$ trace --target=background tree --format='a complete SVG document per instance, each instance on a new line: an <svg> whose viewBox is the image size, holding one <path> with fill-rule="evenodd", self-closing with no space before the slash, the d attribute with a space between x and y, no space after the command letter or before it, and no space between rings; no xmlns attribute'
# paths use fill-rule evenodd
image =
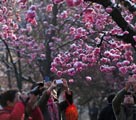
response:
<svg viewBox="0 0 136 120"><path fill-rule="evenodd" d="M104 0L103 1L91 0L88 2L84 2L80 0L75 1L71 0L53 0L55 1L47 0L40 1L38 0L33 0L29 1L25 0L20 0L17 2L13 0L4 0L1 2L0 13L1 18L0 22L1 30L0 34L2 50L6 48L7 54L6 56L4 50L1 57L1 61L6 67L8 71L14 72L14 75L18 83L20 90L22 86L20 82L24 80L34 80L45 79L45 76L54 77L66 77L69 81L76 92L82 99L81 105L82 104L91 99L95 94L97 98L102 96L102 94L107 92L106 86L108 85L108 90L109 92L115 89L119 89L122 85L125 77L127 77L129 72L136 73L135 62L135 41L136 37L135 28L135 1L123 1L125 2ZM89 94L83 94L84 92ZM133 8L133 10L129 9Z"/></svg>

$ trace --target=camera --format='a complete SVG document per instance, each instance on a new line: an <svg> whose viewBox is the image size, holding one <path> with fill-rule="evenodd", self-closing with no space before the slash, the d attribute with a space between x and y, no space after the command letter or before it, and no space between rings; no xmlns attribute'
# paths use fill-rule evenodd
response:
<svg viewBox="0 0 136 120"><path fill-rule="evenodd" d="M56 84L59 85L59 84L63 84L63 83L62 79L58 79L57 81L56 79Z"/></svg>
<svg viewBox="0 0 136 120"><path fill-rule="evenodd" d="M55 81L57 85L57 89L61 89L63 86L63 80L61 79L59 79Z"/></svg>

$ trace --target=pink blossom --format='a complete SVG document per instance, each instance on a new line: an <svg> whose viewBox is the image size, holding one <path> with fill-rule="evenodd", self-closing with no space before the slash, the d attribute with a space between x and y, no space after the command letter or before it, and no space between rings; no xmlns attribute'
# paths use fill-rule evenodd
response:
<svg viewBox="0 0 136 120"><path fill-rule="evenodd" d="M74 57L75 56L78 56L79 55L78 51L77 51L73 52Z"/></svg>
<svg viewBox="0 0 136 120"><path fill-rule="evenodd" d="M129 61L133 61L135 59L131 56L125 56L125 59Z"/></svg>
<svg viewBox="0 0 136 120"><path fill-rule="evenodd" d="M56 67L57 65L57 63L56 62L52 62L51 65L52 67Z"/></svg>
<svg viewBox="0 0 136 120"><path fill-rule="evenodd" d="M100 70L101 72L105 72L104 65L102 65L101 67L100 65Z"/></svg>
<svg viewBox="0 0 136 120"><path fill-rule="evenodd" d="M26 20L31 18L32 20L36 15L35 11L29 10L28 10L26 14Z"/></svg>
<svg viewBox="0 0 136 120"><path fill-rule="evenodd" d="M8 34L7 33L3 33L1 37L4 39L8 38Z"/></svg>
<svg viewBox="0 0 136 120"><path fill-rule="evenodd" d="M24 5L25 4L27 0L18 0L19 4L21 1Z"/></svg>
<svg viewBox="0 0 136 120"><path fill-rule="evenodd" d="M53 7L53 4L50 4L46 6L46 10L47 12L51 12Z"/></svg>
<svg viewBox="0 0 136 120"><path fill-rule="evenodd" d="M32 31L32 26L29 24L27 24L26 27L27 31L30 32Z"/></svg>
<svg viewBox="0 0 136 120"><path fill-rule="evenodd" d="M31 5L29 9L30 10L35 11L36 10L36 6L35 5Z"/></svg>
<svg viewBox="0 0 136 120"><path fill-rule="evenodd" d="M15 34L11 34L9 37L12 39L10 40L17 40L17 38Z"/></svg>
<svg viewBox="0 0 136 120"><path fill-rule="evenodd" d="M103 72L109 72L113 71L116 67L115 66L103 65L100 67L100 71Z"/></svg>
<svg viewBox="0 0 136 120"><path fill-rule="evenodd" d="M70 27L70 34L75 34L76 30L74 27Z"/></svg>
<svg viewBox="0 0 136 120"><path fill-rule="evenodd" d="M87 60L88 60L86 56L83 56L82 59L83 62L87 62Z"/></svg>
<svg viewBox="0 0 136 120"><path fill-rule="evenodd" d="M63 2L65 0L54 0L52 1L56 4Z"/></svg>
<svg viewBox="0 0 136 120"><path fill-rule="evenodd" d="M33 53L32 55L31 53L31 59L34 60L36 58L37 54Z"/></svg>
<svg viewBox="0 0 136 120"><path fill-rule="evenodd" d="M100 48L95 48L94 51L94 55L96 55L100 53Z"/></svg>
<svg viewBox="0 0 136 120"><path fill-rule="evenodd" d="M81 58L86 56L86 55L82 53L80 54L79 55L80 60Z"/></svg>
<svg viewBox="0 0 136 120"><path fill-rule="evenodd" d="M83 70L83 66L79 67L79 65L76 69L77 72L81 72Z"/></svg>
<svg viewBox="0 0 136 120"><path fill-rule="evenodd" d="M131 71L136 74L136 68Z"/></svg>
<svg viewBox="0 0 136 120"><path fill-rule="evenodd" d="M0 0L4 3L5 2L6 4L7 0Z"/></svg>
<svg viewBox="0 0 136 120"><path fill-rule="evenodd" d="M118 67L122 67L123 66L122 62L119 62L115 65Z"/></svg>
<svg viewBox="0 0 136 120"><path fill-rule="evenodd" d="M63 11L60 15L60 18L65 19L69 16L68 15L67 11Z"/></svg>
<svg viewBox="0 0 136 120"><path fill-rule="evenodd" d="M51 69L51 72L55 72L53 73L57 72L57 69L55 67L51 67L50 71Z"/></svg>
<svg viewBox="0 0 136 120"><path fill-rule="evenodd" d="M94 15L93 17L94 13L94 9L90 8L88 8L88 9L84 11L83 16L83 20L86 24L87 21L89 24L94 22Z"/></svg>
<svg viewBox="0 0 136 120"><path fill-rule="evenodd" d="M54 60L54 62L59 63L60 63L61 59L60 57L56 57Z"/></svg>
<svg viewBox="0 0 136 120"><path fill-rule="evenodd" d="M116 62L120 59L117 58L114 58L113 57L112 62Z"/></svg>
<svg viewBox="0 0 136 120"><path fill-rule="evenodd" d="M123 62L123 66L124 65L126 66L130 64L130 61L126 60L124 60Z"/></svg>
<svg viewBox="0 0 136 120"><path fill-rule="evenodd" d="M104 39L107 40L111 39L111 36L105 36Z"/></svg>
<svg viewBox="0 0 136 120"><path fill-rule="evenodd" d="M42 58L45 58L46 57L45 54L40 54L41 59Z"/></svg>
<svg viewBox="0 0 136 120"><path fill-rule="evenodd" d="M101 5L97 4L95 4L94 7L99 10L101 9Z"/></svg>
<svg viewBox="0 0 136 120"><path fill-rule="evenodd" d="M71 69L68 69L67 73L68 71L68 75L72 76L75 75L75 69L73 68L69 68Z"/></svg>
<svg viewBox="0 0 136 120"><path fill-rule="evenodd" d="M32 59L27 59L27 63L30 64L32 61Z"/></svg>
<svg viewBox="0 0 136 120"><path fill-rule="evenodd" d="M3 21L3 16L2 15L0 15L0 22L2 22ZM0 13L1 14L1 13Z"/></svg>
<svg viewBox="0 0 136 120"><path fill-rule="evenodd" d="M133 76L136 80L136 74L133 74Z"/></svg>
<svg viewBox="0 0 136 120"><path fill-rule="evenodd" d="M21 4L20 7L22 9L26 8L28 6L24 4Z"/></svg>
<svg viewBox="0 0 136 120"><path fill-rule="evenodd" d="M106 58L102 58L100 59L102 63L109 63L110 61L110 59Z"/></svg>
<svg viewBox="0 0 136 120"><path fill-rule="evenodd" d="M128 31L124 31L124 34L129 34L129 32Z"/></svg>
<svg viewBox="0 0 136 120"><path fill-rule="evenodd" d="M65 0L68 6L70 7L79 5L84 1L82 0Z"/></svg>
<svg viewBox="0 0 136 120"><path fill-rule="evenodd" d="M33 25L36 26L37 24L37 22L35 18L33 20L32 18L29 22Z"/></svg>
<svg viewBox="0 0 136 120"><path fill-rule="evenodd" d="M2 8L4 15L7 11L7 8L5 7Z"/></svg>
<svg viewBox="0 0 136 120"><path fill-rule="evenodd" d="M73 66L69 63L65 66L68 68L72 67Z"/></svg>
<svg viewBox="0 0 136 120"><path fill-rule="evenodd" d="M135 3L136 3L136 0L131 0Z"/></svg>
<svg viewBox="0 0 136 120"><path fill-rule="evenodd" d="M70 48L72 49L76 49L77 47L77 46L74 42L71 46L70 44Z"/></svg>
<svg viewBox="0 0 136 120"><path fill-rule="evenodd" d="M127 67L123 66L124 67L120 67L119 70L122 74L126 74L128 71Z"/></svg>
<svg viewBox="0 0 136 120"><path fill-rule="evenodd" d="M133 39L135 40L136 43L136 35L134 37L133 35Z"/></svg>
<svg viewBox="0 0 136 120"><path fill-rule="evenodd" d="M86 80L88 81L92 81L92 77L88 76L86 76Z"/></svg>
<svg viewBox="0 0 136 120"><path fill-rule="evenodd" d="M82 64L84 63L80 62L78 62L78 61L74 63L73 66L75 68L84 66Z"/></svg>
<svg viewBox="0 0 136 120"><path fill-rule="evenodd" d="M69 81L68 79L69 83L73 83L74 81L74 79L69 79Z"/></svg>
<svg viewBox="0 0 136 120"><path fill-rule="evenodd" d="M107 13L111 13L113 9L111 7L107 7L106 9Z"/></svg>
<svg viewBox="0 0 136 120"><path fill-rule="evenodd" d="M80 14L75 14L74 17L76 18L80 18Z"/></svg>
<svg viewBox="0 0 136 120"><path fill-rule="evenodd" d="M2 28L3 31L7 31L8 30L8 26L7 25L3 25Z"/></svg>
<svg viewBox="0 0 136 120"><path fill-rule="evenodd" d="M61 77L62 75L62 71L57 71L57 76Z"/></svg>
<svg viewBox="0 0 136 120"><path fill-rule="evenodd" d="M109 51L105 51L104 54L104 56L109 57L110 56L110 52Z"/></svg>
<svg viewBox="0 0 136 120"><path fill-rule="evenodd" d="M15 30L16 29L17 30L19 28L18 24L15 23L13 26Z"/></svg>
<svg viewBox="0 0 136 120"><path fill-rule="evenodd" d="M49 45L50 47L53 46L53 42L50 42Z"/></svg>

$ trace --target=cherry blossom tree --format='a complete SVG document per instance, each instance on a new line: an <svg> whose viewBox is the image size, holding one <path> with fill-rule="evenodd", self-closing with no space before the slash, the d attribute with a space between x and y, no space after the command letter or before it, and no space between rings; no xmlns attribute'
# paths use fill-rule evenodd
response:
<svg viewBox="0 0 136 120"><path fill-rule="evenodd" d="M74 25L78 22L79 18L81 23L80 22L81 27L76 27L70 26L69 29L69 33L70 37L73 37L73 40L71 40L74 44L71 44L69 49L65 52L66 53L62 52L53 60L51 70L60 76L66 74L71 75L69 76L74 76L79 72L86 70L86 69L96 65L97 64L101 65L100 66L100 70L103 72L109 72L116 71L124 75L128 74L131 70L135 75L135 65L133 57L133 53L135 49L135 43L136 45L135 38L136 32L135 27L135 23L134 25L130 22L134 19L135 13L135 3L127 0L122 3L114 1L110 1L106 0L102 1L97 0L93 1L94 0L87 0L91 3L82 3L84 2L79 0L75 1L71 0L61 1L54 0L55 3L59 2L59 4L63 4L67 3L69 7L69 9L78 9L74 17L78 17L78 21L77 18L74 22Z"/></svg>
<svg viewBox="0 0 136 120"><path fill-rule="evenodd" d="M3 0L1 3L1 10L0 15L1 31L0 35L2 43L4 47L6 46L10 60L11 65L15 73L18 82L20 82L20 78L25 79L21 77L27 72L25 70L27 65L33 66L33 69L38 68L41 74L43 79L46 76L52 77L54 74L59 77L65 77L70 78L69 82L73 82L77 83L82 80L84 84L90 84L96 81L101 78L96 78L101 72L105 75L111 75L112 72L113 77L109 81L110 83L121 82L124 80L119 78L119 82L115 77L120 76L123 78L127 76L129 72L136 73L134 53L135 53L136 36L135 25L135 1L126 0L122 1L114 0L113 1L107 0L88 0L88 2L81 0L41 0L43 1L35 0L21 0L17 1L11 0ZM97 68L97 75L93 76L94 72L89 69ZM34 71L29 69L28 75Z"/></svg>
<svg viewBox="0 0 136 120"><path fill-rule="evenodd" d="M113 86L113 89L118 89L116 88L122 87L122 84L129 74L129 73L133 73L134 76L136 76L135 67L135 52L136 44L135 37L136 33L135 18L135 1L125 0L127 1L116 1L102 0L104 1L96 0L87 0L87 3L79 0L75 1L71 0L54 0L54 3L61 5L66 4L68 6L67 11L71 10L76 12L67 12L67 15L64 16L64 20L71 20L74 22L69 25L69 27L67 23L67 34L69 34L68 42L65 44L69 43L69 48L66 47L65 51L60 52L57 56L53 61L51 65L51 71L55 73L59 76L69 76L73 78L76 82L83 81L87 81L89 80L93 85L96 81L101 78L96 79L96 77L91 74L92 72L88 73L89 69L93 69L99 66L98 69L106 75L111 77L108 80ZM73 14L73 18L71 19L66 16ZM85 71L87 72L86 77L80 73L84 73ZM98 71L98 76L100 74ZM106 80L106 78L103 79Z"/></svg>

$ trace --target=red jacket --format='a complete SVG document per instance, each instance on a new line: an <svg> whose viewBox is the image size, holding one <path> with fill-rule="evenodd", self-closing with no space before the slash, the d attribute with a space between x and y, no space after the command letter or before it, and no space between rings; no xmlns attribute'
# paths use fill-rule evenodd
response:
<svg viewBox="0 0 136 120"><path fill-rule="evenodd" d="M0 112L0 120L23 120L24 110L25 112L25 107L23 103L19 102L17 103L16 103L14 107L6 107L2 110ZM36 107L32 112L31 117L33 118L28 120L43 120L43 117L41 112L39 108L40 107Z"/></svg>

